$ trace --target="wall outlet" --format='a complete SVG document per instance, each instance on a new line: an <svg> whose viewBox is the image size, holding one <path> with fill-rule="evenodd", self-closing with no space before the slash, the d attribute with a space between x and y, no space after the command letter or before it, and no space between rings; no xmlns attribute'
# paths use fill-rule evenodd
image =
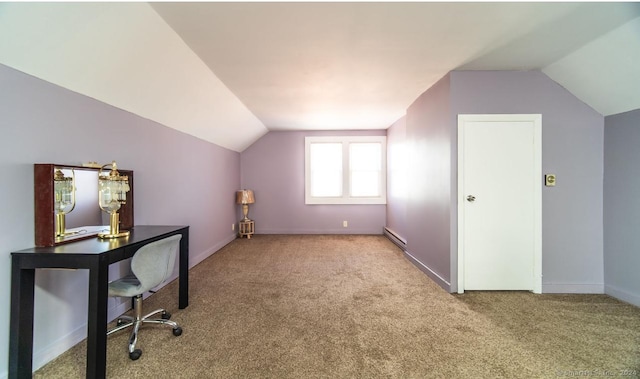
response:
<svg viewBox="0 0 640 379"><path fill-rule="evenodd" d="M344 228L348 227L348 221L343 221L343 227L346 227Z"/></svg>
<svg viewBox="0 0 640 379"><path fill-rule="evenodd" d="M232 228L231 228L233 232L235 229L235 224L236 223L232 224Z"/></svg>

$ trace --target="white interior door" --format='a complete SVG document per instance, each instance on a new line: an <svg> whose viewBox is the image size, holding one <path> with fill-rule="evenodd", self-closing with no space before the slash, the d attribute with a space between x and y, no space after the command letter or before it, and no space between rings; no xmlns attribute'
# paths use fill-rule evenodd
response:
<svg viewBox="0 0 640 379"><path fill-rule="evenodd" d="M458 155L458 210L459 214L458 225L458 280L459 292L466 290L528 290L541 293L541 115L460 115L458 129L459 148Z"/></svg>

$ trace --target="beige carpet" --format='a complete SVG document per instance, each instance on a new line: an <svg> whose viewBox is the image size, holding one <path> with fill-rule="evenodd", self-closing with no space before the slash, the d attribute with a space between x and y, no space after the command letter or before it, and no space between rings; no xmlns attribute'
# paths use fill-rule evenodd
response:
<svg viewBox="0 0 640 379"><path fill-rule="evenodd" d="M190 273L190 307L177 310L177 283L173 282L145 301L146 310L165 305L185 330L181 337L173 337L170 328L147 327L142 330L138 343L144 354L138 361L130 361L126 352L127 332L109 337L107 376L111 378L427 378L533 378L606 375L640 377L640 309L603 295L536 295L524 292L481 292L453 295L446 293L406 260L400 250L383 236L337 236L315 235L299 236L257 235L250 240L236 240L192 269ZM35 373L36 378L84 378L86 343L81 343Z"/></svg>

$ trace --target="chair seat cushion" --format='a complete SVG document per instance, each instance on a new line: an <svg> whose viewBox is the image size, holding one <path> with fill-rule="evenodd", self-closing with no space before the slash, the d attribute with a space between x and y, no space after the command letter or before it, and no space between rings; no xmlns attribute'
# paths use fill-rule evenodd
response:
<svg viewBox="0 0 640 379"><path fill-rule="evenodd" d="M140 294L144 292L142 289L141 283L135 275L131 274L124 277L109 283L108 288L108 296L115 297L113 296L124 297L133 297Z"/></svg>

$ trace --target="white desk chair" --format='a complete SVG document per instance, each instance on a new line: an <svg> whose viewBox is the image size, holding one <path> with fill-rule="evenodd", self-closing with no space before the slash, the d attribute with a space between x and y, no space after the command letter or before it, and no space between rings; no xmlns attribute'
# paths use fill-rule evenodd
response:
<svg viewBox="0 0 640 379"><path fill-rule="evenodd" d="M182 235L175 235L170 237L147 244L140 248L134 255L131 262L132 274L109 283L108 296L113 297L132 297L134 302L134 317L122 316L117 320L117 326L107 332L107 336L133 325L128 348L130 360L137 360L142 354L141 350L135 348L139 329L145 323L161 324L171 326L176 337L182 335L182 328L176 323L170 320L171 314L164 309L158 309L142 317L142 294L164 282L172 274ZM153 319L149 318L160 313L161 319Z"/></svg>

